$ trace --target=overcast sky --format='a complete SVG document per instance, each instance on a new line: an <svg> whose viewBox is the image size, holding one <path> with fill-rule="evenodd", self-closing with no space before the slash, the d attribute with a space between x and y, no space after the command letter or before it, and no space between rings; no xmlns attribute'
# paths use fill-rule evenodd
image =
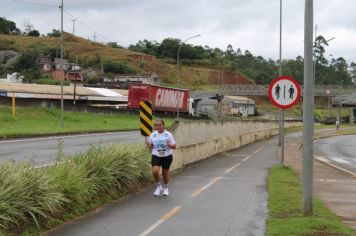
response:
<svg viewBox="0 0 356 236"><path fill-rule="evenodd" d="M75 34L85 38L93 39L94 31L98 34L97 41L104 42L112 41L126 47L144 39L160 41L169 37L184 40L194 35L201 34L201 36L190 40L186 43L203 46L216 47L225 50L228 44L232 45L235 50L239 48L243 51L248 50L255 55L260 55L266 58L279 59L279 0L128 0L64 0L64 30L72 33L73 25L72 21L73 16L78 20L75 24ZM330 54L335 58L343 56L349 64L356 61L356 0L314 0L314 24L317 24L317 33L328 39L335 37L328 45L325 57L330 58ZM60 0L23 0L51 6L42 6L25 3L20 0L1 0L0 16L15 22L20 29L24 30L24 20L29 21L42 34L46 34L55 28L60 30L60 12L59 8ZM303 56L304 20L304 0L283 0L283 58L294 58L299 55Z"/></svg>

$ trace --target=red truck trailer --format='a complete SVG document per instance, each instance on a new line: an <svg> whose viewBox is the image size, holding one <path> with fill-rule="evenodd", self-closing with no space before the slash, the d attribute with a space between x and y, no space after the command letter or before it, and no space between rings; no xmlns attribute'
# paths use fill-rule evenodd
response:
<svg viewBox="0 0 356 236"><path fill-rule="evenodd" d="M142 101L149 101L152 103L152 107L153 111L176 112L178 107L179 112L188 113L188 106L189 90L166 87L154 85L146 84L129 84L128 101L128 109L140 109L139 102Z"/></svg>

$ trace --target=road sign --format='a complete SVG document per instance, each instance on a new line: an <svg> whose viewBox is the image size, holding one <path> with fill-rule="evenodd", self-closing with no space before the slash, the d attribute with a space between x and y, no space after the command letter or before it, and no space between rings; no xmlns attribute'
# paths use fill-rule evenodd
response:
<svg viewBox="0 0 356 236"><path fill-rule="evenodd" d="M147 137L151 135L152 131L153 124L152 119L152 106L151 102L145 101L140 101L140 130L142 135Z"/></svg>
<svg viewBox="0 0 356 236"><path fill-rule="evenodd" d="M284 109L289 108L295 105L299 100L301 96L301 89L299 84L296 80L289 76L282 76L277 78L272 81L269 87L269 98L273 104L274 105L280 108Z"/></svg>
<svg viewBox="0 0 356 236"><path fill-rule="evenodd" d="M0 97L7 97L7 91L0 91Z"/></svg>

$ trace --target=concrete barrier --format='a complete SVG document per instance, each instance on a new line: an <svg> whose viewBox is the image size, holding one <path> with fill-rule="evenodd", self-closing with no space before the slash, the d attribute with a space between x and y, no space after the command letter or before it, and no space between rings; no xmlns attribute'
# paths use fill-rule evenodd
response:
<svg viewBox="0 0 356 236"><path fill-rule="evenodd" d="M278 134L279 130L279 125L278 121L178 121L173 127L171 131L177 144L177 148L174 152L174 160L172 164L171 170L173 170L181 168L188 164L201 160L206 159L219 153L229 151L253 142L273 136ZM301 126L301 122L286 122L284 127Z"/></svg>

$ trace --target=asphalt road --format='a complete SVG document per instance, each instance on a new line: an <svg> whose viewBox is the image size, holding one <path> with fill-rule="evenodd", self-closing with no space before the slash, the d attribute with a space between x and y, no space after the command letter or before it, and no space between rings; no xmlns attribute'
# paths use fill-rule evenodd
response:
<svg viewBox="0 0 356 236"><path fill-rule="evenodd" d="M341 167L356 174L356 135L344 135L342 136L337 136L318 140L314 145L314 153L316 157L321 158L325 161Z"/></svg>
<svg viewBox="0 0 356 236"><path fill-rule="evenodd" d="M0 141L0 163L9 160L17 163L26 160L31 159L35 161L36 166L42 165L55 162L59 149L60 139L63 143L63 150L66 155L73 155L81 151L85 151L91 145L97 145L99 144L106 145L118 143L140 142L144 143L144 139L137 130L130 132L119 132L95 134L79 135L67 136L49 137Z"/></svg>
<svg viewBox="0 0 356 236"><path fill-rule="evenodd" d="M267 178L269 168L279 162L276 158L276 138L254 143L233 151L221 154L213 158L193 164L172 176L172 180L169 185L171 195L167 197L156 197L152 195L154 190L153 186L148 189L117 202L112 203L90 215L62 226L46 234L51 236L62 235L81 235L85 236L104 235L108 236L113 235L138 235L142 236L151 235L189 236L224 235L264 235L267 215Z"/></svg>

